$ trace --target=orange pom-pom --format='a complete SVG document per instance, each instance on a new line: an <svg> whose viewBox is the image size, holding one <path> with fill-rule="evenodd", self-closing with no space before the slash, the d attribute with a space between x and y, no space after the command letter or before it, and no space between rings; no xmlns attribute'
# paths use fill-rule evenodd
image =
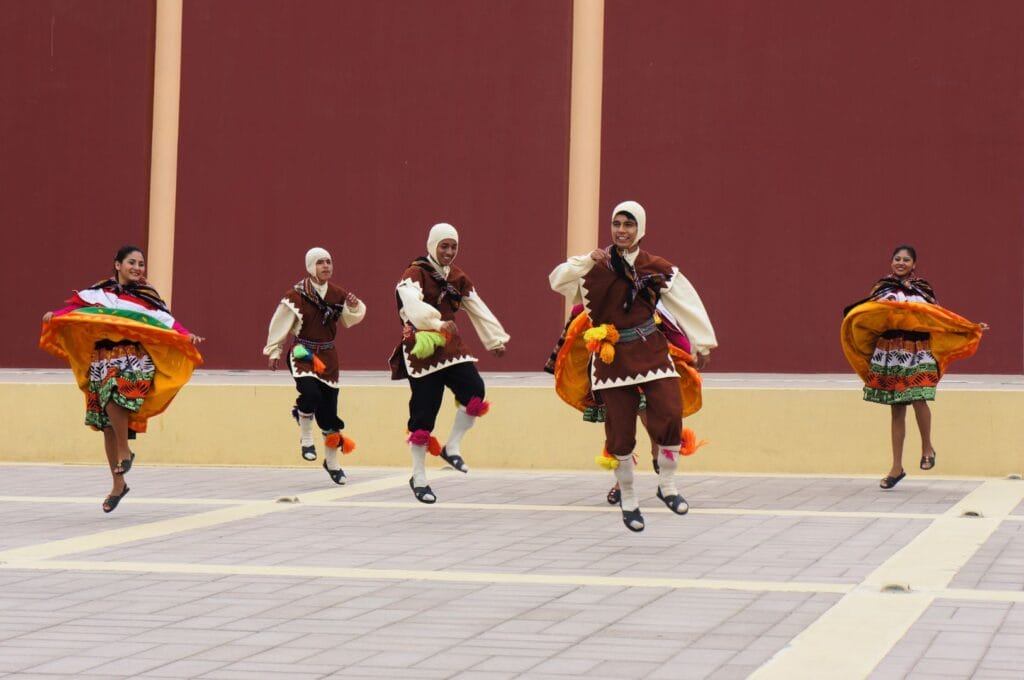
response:
<svg viewBox="0 0 1024 680"><path fill-rule="evenodd" d="M343 454L349 454L356 449L356 443L351 439L341 434L341 447L340 449Z"/></svg>
<svg viewBox="0 0 1024 680"><path fill-rule="evenodd" d="M602 362L609 365L614 360L615 354L615 350L613 344L606 342L602 344L599 355Z"/></svg>
<svg viewBox="0 0 1024 680"><path fill-rule="evenodd" d="M441 444L435 436L431 436L427 445L427 449L430 454L434 456L439 456L441 452L442 448Z"/></svg>
<svg viewBox="0 0 1024 680"><path fill-rule="evenodd" d="M342 436L340 432L332 432L325 436L325 446L328 448L338 448L342 440Z"/></svg>
<svg viewBox="0 0 1024 680"><path fill-rule="evenodd" d="M698 441L696 436L693 430L689 428L684 428L683 431L682 442L680 452L683 456L688 456L693 454L701 447L708 443L706 440L702 440Z"/></svg>
<svg viewBox="0 0 1024 680"><path fill-rule="evenodd" d="M326 370L326 366L322 360L314 354L312 358L312 363L313 369L316 374L322 374Z"/></svg>

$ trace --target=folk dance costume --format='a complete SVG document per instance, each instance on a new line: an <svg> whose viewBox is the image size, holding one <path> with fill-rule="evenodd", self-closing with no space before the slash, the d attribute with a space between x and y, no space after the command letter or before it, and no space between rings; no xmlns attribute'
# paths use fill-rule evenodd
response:
<svg viewBox="0 0 1024 680"><path fill-rule="evenodd" d="M86 404L85 425L103 433L108 464L113 477L122 481L123 486L119 493L112 491L103 502L103 512L111 513L130 490L124 478L132 467L135 456L127 446L127 440L146 430L149 419L165 411L180 389L190 378L195 367L203 361L192 340L199 341L173 317L158 293L141 278L136 282L121 282L111 277L75 294L63 309L45 315L40 342L40 348L69 362ZM107 410L109 406L119 414L115 422Z"/></svg>
<svg viewBox="0 0 1024 680"><path fill-rule="evenodd" d="M502 352L511 338L480 296L464 272L453 264L443 265L438 260L438 247L444 240L459 241L458 233L452 225L443 223L432 227L427 242L427 255L414 260L405 271L396 288L399 317L403 325L403 338L391 356L392 380L408 379L412 393L409 404L408 430L413 472L410 485L417 500L427 504L436 502L436 496L428 484L425 469L426 452L439 456L457 470L466 473L469 469L461 453L461 442L464 435L489 409L483 381L474 364L477 360L469 351L459 334L447 333L446 324L454 321L457 312L464 309L485 348L491 351ZM446 386L453 392L458 405L450 435L443 447L432 433Z"/></svg>
<svg viewBox="0 0 1024 680"><path fill-rule="evenodd" d="M566 326L543 370L556 376L556 391L565 402L581 411L585 422L606 422L606 408L598 393L591 389L589 377L591 356L583 337L592 326L580 303L572 308ZM702 381L699 373L693 366L692 347L685 333L660 300L656 306L654 317L660 331L669 342L669 349L679 374L683 400L683 417L699 412L702 405ZM681 454L685 456L691 455L706 442L698 442L692 430L684 427ZM617 460L605 449L595 460L601 466L612 470L617 466ZM621 497L617 482L605 496L610 505L618 505ZM659 472L658 454L661 448L652 441L652 464L655 474ZM645 419L646 401L642 386L637 386L641 395L639 407L641 421Z"/></svg>
<svg viewBox="0 0 1024 680"><path fill-rule="evenodd" d="M156 291L146 284L120 284L112 278L75 293L64 308L54 312L51 320L43 325L40 347L53 355L67 360L86 399L85 424L98 432L111 425L105 409L111 401L130 413L129 427L132 432L146 432L148 419L165 411L182 386L189 380L195 367L202 363L202 357L189 338L190 332L174 318Z"/></svg>
<svg viewBox="0 0 1024 680"><path fill-rule="evenodd" d="M938 305L932 288L925 279L888 276L878 281L867 299L849 306L845 311L841 331L842 350L851 366L864 382L864 399L878 404L895 405L934 400L938 383L952 361L972 356L976 351L982 335L982 327Z"/></svg>
<svg viewBox="0 0 1024 680"><path fill-rule="evenodd" d="M682 417L699 407L700 381L688 360L693 357L671 346L655 321L655 310L659 300L680 325L696 353L708 354L717 344L711 322L694 288L672 263L638 248L622 253L613 244L608 251L608 262L599 264L589 255L574 256L554 269L549 278L552 289L566 296L571 302L583 302L585 313L571 323L556 362L556 389L566 402L581 409L588 388L598 393L606 408L606 450L617 462L614 472L621 489L620 505L625 526L633 531L643 531L644 523L633 482L636 423L642 391L646 399L647 429L652 441L658 445L658 497L676 514L686 514L688 505L676 487L674 477L683 444ZM637 222L637 234L630 247L635 247L645 234L645 211L639 203L628 201L616 206L612 216L627 214ZM695 449L697 442L688 442L686 448ZM590 380L585 386L581 375Z"/></svg>
<svg viewBox="0 0 1024 680"><path fill-rule="evenodd" d="M355 443L341 433L345 426L337 411L339 388L339 363L335 342L339 321L346 329L358 324L365 317L366 307L361 300L352 308L346 304L347 291L327 281L320 283L316 277L317 261L331 256L323 247L308 250L305 259L309 276L298 282L281 300L270 322L267 341L262 353L274 361L281 356L283 346L289 335L294 336L293 346L287 357L289 370L295 380L298 396L292 413L299 425L301 454L306 461L315 461L317 457L313 436L314 418L322 433L325 449L324 468L336 484L346 484L347 478L338 461L339 449L346 455L355 449Z"/></svg>

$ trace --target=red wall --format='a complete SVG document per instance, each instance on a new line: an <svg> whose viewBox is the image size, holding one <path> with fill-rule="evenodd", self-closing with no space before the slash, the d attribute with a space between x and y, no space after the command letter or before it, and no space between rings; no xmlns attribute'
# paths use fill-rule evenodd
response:
<svg viewBox="0 0 1024 680"><path fill-rule="evenodd" d="M175 308L187 325L210 339L203 349L210 367L254 368L266 365L261 353L269 319L284 290L304 275L303 253L314 244L328 248L336 263L335 281L362 297L370 310L364 323L339 335L343 367L382 370L400 334L393 287L410 261L425 252L428 228L436 222L449 221L460 230L461 252L457 260L513 337L505 359L483 358L481 368L493 370L540 370L560 329L562 303L549 291L546 275L565 252L571 14L570 3L541 0L496 3L462 0L439 3L238 0L185 4L176 257Z"/></svg>
<svg viewBox="0 0 1024 680"><path fill-rule="evenodd" d="M721 342L712 367L721 371L848 371L837 342L841 310L886 272L891 247L904 241L918 246L921 268L948 307L993 326L975 359L955 365L960 372L1024 373L1024 47L1024 6L1021 2L753 0L607 0L601 213L625 197L648 206L647 248L679 264L705 298ZM422 253L429 225L450 220L463 234L459 260L513 336L508 357L482 361L485 370L538 370L561 325L562 302L547 286L546 273L564 258L572 2L552 0L412 2L223 0L185 3L174 308L184 323L210 339L204 350L210 368L261 368L267 321L283 291L303 275L304 250L322 244L336 256L338 281L367 300L368 320L340 338L346 368L380 369L398 334L392 286L409 260ZM146 241L152 85L153 3L131 0L105 2L9 0L0 7L0 180L5 192L0 215L8 245L0 255L4 281L21 299L1 308L0 366L59 366L36 348L40 315L78 288L104 275L119 244Z"/></svg>
<svg viewBox="0 0 1024 680"><path fill-rule="evenodd" d="M42 314L61 306L73 289L87 286L110 274L114 254L125 242L146 245L152 112L153 47L155 18L153 3L134 0L105 0L100 12L95 2L7 0L0 6L0 42L3 52L0 67L0 219L5 243L0 250L0 271L10 299L0 309L3 339L0 345L0 366L65 366L37 348Z"/></svg>
<svg viewBox="0 0 1024 680"><path fill-rule="evenodd" d="M602 211L628 196L645 204L648 214L647 248L679 264L701 292L715 324L721 346L712 365L722 371L848 371L837 341L843 305L863 297L877 278L885 274L892 247L905 241L918 247L920 273L933 282L942 303L968 317L993 325L975 358L955 365L958 371L1021 373L1024 252L1021 199L1024 188L1024 4L1015 1L982 3L873 1L850 3L791 0L769 2L649 0L641 6L627 0L608 0L606 7Z"/></svg>

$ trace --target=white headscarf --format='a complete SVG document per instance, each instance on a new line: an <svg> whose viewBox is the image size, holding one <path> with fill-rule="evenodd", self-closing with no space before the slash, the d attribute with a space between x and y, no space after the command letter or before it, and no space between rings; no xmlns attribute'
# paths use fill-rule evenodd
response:
<svg viewBox="0 0 1024 680"><path fill-rule="evenodd" d="M624 201L615 207L612 214L613 220L616 214L623 213L628 213L634 217L637 223L637 236L632 245L636 245L645 235L646 212L642 205L635 201Z"/></svg>
<svg viewBox="0 0 1024 680"><path fill-rule="evenodd" d="M307 251L305 258L306 269L310 276L315 280L316 278L316 264L318 260L325 258L331 259L330 253L325 249L321 247L314 247Z"/></svg>
<svg viewBox="0 0 1024 680"><path fill-rule="evenodd" d="M453 225L446 223L438 223L433 226L429 233L427 243L427 251L430 258L436 261L437 255L437 248L440 242L446 239L450 239L455 240L457 244L459 240L458 232Z"/></svg>

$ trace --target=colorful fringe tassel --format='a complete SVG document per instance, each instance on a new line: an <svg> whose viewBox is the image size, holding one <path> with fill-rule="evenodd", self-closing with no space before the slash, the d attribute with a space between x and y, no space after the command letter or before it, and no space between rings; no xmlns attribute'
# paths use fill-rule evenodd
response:
<svg viewBox="0 0 1024 680"><path fill-rule="evenodd" d="M613 455L608 452L607 449L603 449L601 454L595 458L596 465L609 470L614 470L618 468L619 464L619 460ZM637 463L637 458L635 454L633 456L634 465Z"/></svg>
<svg viewBox="0 0 1024 680"><path fill-rule="evenodd" d="M698 441L696 436L693 430L689 428L684 428L683 431L682 444L679 452L684 456L688 456L692 455L700 448L709 442L703 439Z"/></svg>
<svg viewBox="0 0 1024 680"><path fill-rule="evenodd" d="M344 454L349 454L356 449L356 443L351 439L338 432L328 434L325 438L325 446L338 449Z"/></svg>
<svg viewBox="0 0 1024 680"><path fill-rule="evenodd" d="M603 363L610 364L614 359L615 353L614 344L618 342L620 336L618 331L613 324L603 324L591 328L583 333L583 337L587 350L597 355Z"/></svg>
<svg viewBox="0 0 1024 680"><path fill-rule="evenodd" d="M489 411L490 407L490 403L478 397L474 397L466 404L465 408L468 415L476 417L480 417L486 415Z"/></svg>
<svg viewBox="0 0 1024 680"><path fill-rule="evenodd" d="M432 436L430 431L424 430L417 430L410 433L406 442L418 446L426 446L429 453L434 456L439 456L442 450L442 446L436 437Z"/></svg>
<svg viewBox="0 0 1024 680"><path fill-rule="evenodd" d="M416 332L413 346L410 351L410 354L419 359L425 359L433 355L439 348L444 347L447 343L449 338L445 333L438 331L421 330Z"/></svg>

